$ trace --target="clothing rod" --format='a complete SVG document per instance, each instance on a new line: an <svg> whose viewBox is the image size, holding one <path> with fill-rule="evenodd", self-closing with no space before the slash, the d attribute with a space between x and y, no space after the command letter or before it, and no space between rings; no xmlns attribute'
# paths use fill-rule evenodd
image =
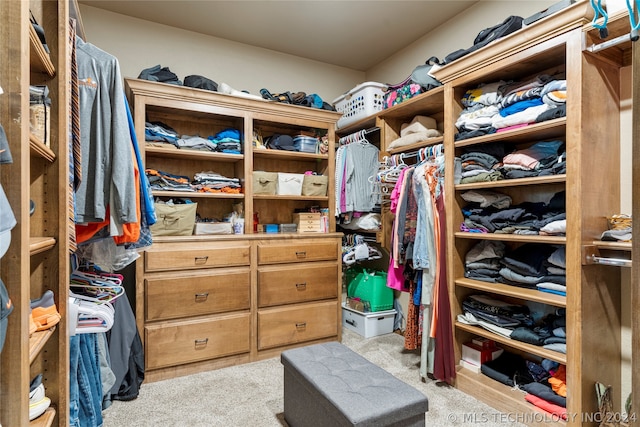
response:
<svg viewBox="0 0 640 427"><path fill-rule="evenodd" d="M413 157L419 157L421 152L428 152L428 150L440 146L444 149L444 148L443 144L438 144L430 146L420 148L420 149L408 152L397 153L392 155L393 156L397 156L401 159L403 159Z"/></svg>
<svg viewBox="0 0 640 427"><path fill-rule="evenodd" d="M593 255L588 255L586 258L588 263L594 264L609 265L613 266L630 267L632 266L632 260L619 258L613 258L601 257Z"/></svg>
<svg viewBox="0 0 640 427"><path fill-rule="evenodd" d="M375 126L364 130L357 131L343 137L339 138L339 144L342 144L351 138L352 138L357 135L362 133L362 134L366 135L380 130L380 128Z"/></svg>
<svg viewBox="0 0 640 427"><path fill-rule="evenodd" d="M598 44L594 44L586 48L587 51L594 53L629 41L633 42L637 40L637 34L635 40L631 33L628 34L620 36L605 42Z"/></svg>

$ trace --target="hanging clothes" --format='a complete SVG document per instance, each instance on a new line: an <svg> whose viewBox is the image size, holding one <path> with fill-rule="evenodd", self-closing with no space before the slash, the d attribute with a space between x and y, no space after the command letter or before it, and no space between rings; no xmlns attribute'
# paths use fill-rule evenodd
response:
<svg viewBox="0 0 640 427"><path fill-rule="evenodd" d="M420 375L425 378L429 375L452 384L455 374L455 366L450 307L446 271L446 224L444 208L444 161L443 144L422 148L415 154L418 158L418 164L409 166L404 162L411 154L394 155L385 159L386 171L380 171L378 179L394 173L398 176L390 197L390 210L396 215L393 224L387 286L410 294L404 345L408 350L421 349Z"/></svg>
<svg viewBox="0 0 640 427"><path fill-rule="evenodd" d="M379 169L379 149L367 140L364 132L358 132L351 138L346 138L336 152L335 180L336 184L336 217L346 213L361 212L372 212L380 203L380 192L375 178Z"/></svg>
<svg viewBox="0 0 640 427"><path fill-rule="evenodd" d="M75 193L76 200L75 223L80 224L110 220L110 236L122 236L122 224L138 222L136 189L128 124L124 101L124 91L118 59L76 36L76 48L80 109L80 127L82 170L80 183Z"/></svg>

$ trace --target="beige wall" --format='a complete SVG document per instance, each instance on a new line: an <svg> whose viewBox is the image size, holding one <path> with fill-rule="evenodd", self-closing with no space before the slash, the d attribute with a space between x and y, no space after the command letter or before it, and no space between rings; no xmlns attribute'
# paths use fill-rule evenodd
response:
<svg viewBox="0 0 640 427"><path fill-rule="evenodd" d="M507 16L514 15L528 17L558 1L538 1L481 1L449 21L433 29L428 33L388 59L367 71L367 80L388 83L397 83L403 81L417 65L424 64L429 57L434 56L442 60L450 53L458 49L465 49L471 47L476 36L481 30L503 21Z"/></svg>
<svg viewBox="0 0 640 427"><path fill-rule="evenodd" d="M226 40L133 18L80 4L80 11L87 41L118 58L123 77L137 77L142 70L159 64L170 69L181 79L190 74L202 75L219 83L224 82L236 89L245 90L258 95L261 88L266 88L275 93L284 91L315 93L330 103L342 93L364 80L364 73Z"/></svg>

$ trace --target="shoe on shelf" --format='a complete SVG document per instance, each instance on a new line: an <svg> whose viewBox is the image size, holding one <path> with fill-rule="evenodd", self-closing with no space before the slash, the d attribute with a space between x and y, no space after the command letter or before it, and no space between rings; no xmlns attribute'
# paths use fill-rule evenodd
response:
<svg viewBox="0 0 640 427"><path fill-rule="evenodd" d="M32 300L30 304L31 308L31 316L36 326L36 331L42 331L50 328L59 323L61 316L58 312L55 304L53 291L47 290L40 298Z"/></svg>
<svg viewBox="0 0 640 427"><path fill-rule="evenodd" d="M44 292L40 298L30 300L30 305L31 309L38 307L49 307L55 305L54 296L53 291L49 289Z"/></svg>
<svg viewBox="0 0 640 427"><path fill-rule="evenodd" d="M51 401L45 394L45 389L42 383L42 374L38 374L30 383L29 404L29 419L30 421L42 415L50 405Z"/></svg>

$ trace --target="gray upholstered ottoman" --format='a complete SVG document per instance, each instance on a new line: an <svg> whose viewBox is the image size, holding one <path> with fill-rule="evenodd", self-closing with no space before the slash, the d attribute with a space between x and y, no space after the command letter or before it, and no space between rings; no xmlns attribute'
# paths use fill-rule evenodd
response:
<svg viewBox="0 0 640 427"><path fill-rule="evenodd" d="M428 409L428 400L420 391L398 379L338 342L329 342L285 351L281 353L281 362L284 366L284 417L290 427L374 426L425 426L425 413Z"/></svg>

